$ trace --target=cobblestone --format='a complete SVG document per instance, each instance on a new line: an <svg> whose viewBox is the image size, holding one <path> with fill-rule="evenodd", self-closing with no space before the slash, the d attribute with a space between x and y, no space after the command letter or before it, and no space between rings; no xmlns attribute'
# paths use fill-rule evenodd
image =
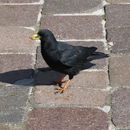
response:
<svg viewBox="0 0 130 130"><path fill-rule="evenodd" d="M106 6L106 21L107 19L106 26L108 28L116 28L114 27L118 28L125 27L129 27L130 25L130 20L129 18L130 14L129 10L130 6L128 3L128 5L122 4L123 5L119 5L113 4L115 5L110 5Z"/></svg>
<svg viewBox="0 0 130 130"><path fill-rule="evenodd" d="M118 87L129 86L130 84L130 79L129 81L130 74L128 70L130 70L130 56L120 56L116 57L117 56L113 57L110 59L110 80L112 87Z"/></svg>
<svg viewBox="0 0 130 130"><path fill-rule="evenodd" d="M112 94L112 119L115 125L119 127L123 126L121 127L129 126L130 128L130 119L129 121L130 117L130 101L129 103L130 95L130 89L125 88L121 88L119 89Z"/></svg>
<svg viewBox="0 0 130 130"><path fill-rule="evenodd" d="M74 13L83 13L92 11L97 10L98 7L100 9L102 7L101 0L97 0L93 1L89 0L70 0L72 1L66 0L53 0L53 2L50 0L45 0L45 2L43 6L43 15L44 13L47 14L59 14Z"/></svg>
<svg viewBox="0 0 130 130"><path fill-rule="evenodd" d="M0 56L0 73L1 71L0 76L0 84L1 82L6 83L11 83L11 84L17 81L18 80L29 78L33 76L33 72L34 64L33 57L32 55L22 54L3 54L1 55Z"/></svg>
<svg viewBox="0 0 130 130"><path fill-rule="evenodd" d="M29 69L34 67L34 65L33 56L28 54L2 54L4 55L0 55L0 62L3 64L0 64L0 71L3 72L14 71L14 70Z"/></svg>
<svg viewBox="0 0 130 130"><path fill-rule="evenodd" d="M113 46L111 47L112 53L128 53L130 52L129 43L129 39L130 33L129 35L130 25L130 19L129 21L130 14L129 9L130 5L128 5L122 4L124 5L110 5L106 6L106 26L108 34L107 35L107 39L109 42L113 42Z"/></svg>
<svg viewBox="0 0 130 130"><path fill-rule="evenodd" d="M113 46L111 48L112 53L121 53L125 54L126 53L130 53L130 48L129 44L130 38L130 30L129 32L130 28L130 27L127 27L123 28L119 28L107 29L108 35L107 39L108 39L109 42L113 42Z"/></svg>
<svg viewBox="0 0 130 130"><path fill-rule="evenodd" d="M102 22L102 18L99 16L44 16L41 21L41 28L47 28L51 30L55 34L56 38L61 39L59 40L68 39L100 39L104 38L103 33ZM59 22L60 20L60 24Z"/></svg>
<svg viewBox="0 0 130 130"><path fill-rule="evenodd" d="M0 37L1 41L0 53L28 53L26 54L30 53L34 53L36 52L36 48L35 43L28 39L30 38L28 38L31 34L35 33L34 32L28 29L26 29L18 27L4 27L2 26L0 27L1 33Z"/></svg>
<svg viewBox="0 0 130 130"><path fill-rule="evenodd" d="M107 88L108 84L108 76L107 72L101 71L97 72L99 71L95 72L89 72L85 71L87 72L80 72L80 74L79 74L73 78L72 83L71 81L71 86L74 86L86 88L99 88L103 89ZM35 84L38 85L46 85L53 84L54 81L59 79L61 75L61 74L54 71L48 71L44 72L38 72L35 77Z"/></svg>
<svg viewBox="0 0 130 130"><path fill-rule="evenodd" d="M7 122L7 123L10 122L18 122L22 121L24 114L24 109L25 109L28 96L29 87L24 87L16 86L18 87L13 86L9 87L3 86L1 87L0 88L0 105L1 103L0 108L0 123Z"/></svg>
<svg viewBox="0 0 130 130"><path fill-rule="evenodd" d="M63 129L70 130L78 130L85 129L90 130L94 129L99 130L107 130L108 128L108 121L107 117L105 113L97 109L85 108L42 108L40 109L35 109L30 113L29 114L29 119L27 124L27 128L28 130L32 130L39 129L37 130L49 129L47 130L52 129L56 130L58 129L65 130Z"/></svg>
<svg viewBox="0 0 130 130"><path fill-rule="evenodd" d="M72 106L103 106L107 103L108 99L108 93L104 91L98 90L87 89L87 87L81 88L77 88L80 86L74 86L73 88L69 87L67 89L64 93L65 94L56 94L54 93L58 91L54 90L59 87L57 86L37 86L36 89L35 96L34 96L36 103L46 105L52 105L61 106L59 105Z"/></svg>
<svg viewBox="0 0 130 130"><path fill-rule="evenodd" d="M1 6L0 4L0 26L32 26L36 25L37 19L39 12L40 8L39 6L29 5L5 5Z"/></svg>

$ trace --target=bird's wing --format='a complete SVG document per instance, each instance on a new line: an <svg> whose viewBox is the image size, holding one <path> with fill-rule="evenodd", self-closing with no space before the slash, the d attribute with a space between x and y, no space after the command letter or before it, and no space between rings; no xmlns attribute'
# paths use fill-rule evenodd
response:
<svg viewBox="0 0 130 130"><path fill-rule="evenodd" d="M74 66L78 64L82 64L82 61L83 63L86 58L85 52L86 54L86 52L84 48L80 46L75 46L69 45L65 43L61 43L61 41L58 45L58 51L60 56L59 57L59 61L63 64L67 65L68 66Z"/></svg>

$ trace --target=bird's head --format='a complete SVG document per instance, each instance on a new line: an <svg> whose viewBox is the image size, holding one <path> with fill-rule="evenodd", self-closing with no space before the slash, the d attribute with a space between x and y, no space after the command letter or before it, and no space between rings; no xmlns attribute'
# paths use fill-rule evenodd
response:
<svg viewBox="0 0 130 130"><path fill-rule="evenodd" d="M46 41L48 39L55 39L54 35L53 34L50 30L46 29L42 29L40 30L39 30L37 34L31 35L29 38L33 40L39 40L37 39L42 40Z"/></svg>

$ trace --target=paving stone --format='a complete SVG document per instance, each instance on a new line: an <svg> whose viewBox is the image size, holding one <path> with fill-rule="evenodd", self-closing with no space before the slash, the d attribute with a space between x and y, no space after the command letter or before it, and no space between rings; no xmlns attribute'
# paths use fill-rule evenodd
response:
<svg viewBox="0 0 130 130"><path fill-rule="evenodd" d="M130 51L130 45L129 47L130 43L130 27L127 27L123 28L117 28L107 29L107 38L108 42L113 42L113 44L114 44L111 48L112 53L129 53Z"/></svg>
<svg viewBox="0 0 130 130"><path fill-rule="evenodd" d="M104 71L94 72L96 71L89 72L85 71L83 72L79 72L81 73L75 76L74 77L70 85L71 86L77 87L90 88L101 88L103 89L107 87L108 83L108 73ZM59 79L61 75L60 73L54 71L50 71L42 72L41 71L37 73L35 77L35 84L38 85L48 85L53 84L54 81ZM67 76L66 78L68 78Z"/></svg>
<svg viewBox="0 0 130 130"><path fill-rule="evenodd" d="M1 27L3 26L0 27L1 33L0 38L1 40L0 53L35 53L36 51L36 47L34 42L28 38L28 37L34 33L35 32L33 32L30 30L22 28L16 27Z"/></svg>
<svg viewBox="0 0 130 130"><path fill-rule="evenodd" d="M36 74L35 75L35 84L38 85L49 85L53 84L53 81L58 80L61 75L60 73L53 71L40 71Z"/></svg>
<svg viewBox="0 0 130 130"><path fill-rule="evenodd" d="M126 86L130 86L130 72L129 74L130 66L130 56L113 56L115 57L111 57L110 62L110 70L109 68L110 72L110 82L112 87L119 87Z"/></svg>
<svg viewBox="0 0 130 130"><path fill-rule="evenodd" d="M30 86L28 85L33 84L33 81L31 79L32 75L33 77L34 71L33 69L22 69L24 70L19 70L6 72L4 73L0 73L0 84L1 86L9 84L21 85L25 85Z"/></svg>
<svg viewBox="0 0 130 130"><path fill-rule="evenodd" d="M43 14L46 13L53 14L57 14L72 13L83 13L93 11L98 8L101 8L102 6L102 1L100 0L94 0L96 1L88 0L70 0L72 1L68 0L53 0L53 2L50 0L45 0L45 2L43 6Z"/></svg>
<svg viewBox="0 0 130 130"><path fill-rule="evenodd" d="M82 72L74 77L74 80L72 82L72 86L74 86L78 87L78 86L86 88L86 87L89 88L103 88L101 89L107 88L108 84L108 73L103 71L95 72L91 71L93 72L89 72L85 71L87 72Z"/></svg>
<svg viewBox="0 0 130 130"><path fill-rule="evenodd" d="M56 38L64 40L62 39L99 39L104 38L103 33L102 23L102 18L99 16L44 16L41 21L41 28L47 28L51 30L55 34Z"/></svg>
<svg viewBox="0 0 130 130"><path fill-rule="evenodd" d="M54 130L58 130L58 129L62 130L66 129L67 130L102 130L106 130L108 129L108 125L107 120L108 122L107 116L105 113L100 110L96 109L86 108L41 108L39 109L35 109L31 112L29 114L29 119L27 125L27 129L30 130L37 130L35 129L41 130L45 129L49 130L53 129Z"/></svg>
<svg viewBox="0 0 130 130"><path fill-rule="evenodd" d="M130 5L123 5L125 4L121 5L119 5L113 4L115 5L110 5L106 6L106 25L107 29L109 28L126 27L130 27L130 21L129 16L130 18L130 13L129 8L130 10Z"/></svg>
<svg viewBox="0 0 130 130"><path fill-rule="evenodd" d="M36 102L36 103L46 105L60 105L79 106L103 106L107 103L108 93L106 91L96 90L84 88L78 88L78 86L73 87L68 87L63 94L54 94L57 92L56 88L58 88L58 86L51 86L44 85L40 86L37 86L36 89L34 98Z"/></svg>
<svg viewBox="0 0 130 130"><path fill-rule="evenodd" d="M114 42L112 41L117 42L124 42L122 41L127 42L128 42L130 38L129 37L130 35L129 30L130 32L130 27L126 27L128 28L116 28L108 29L107 28L108 34L107 38L108 42Z"/></svg>
<svg viewBox="0 0 130 130"><path fill-rule="evenodd" d="M114 3L130 3L130 0L107 0L107 2Z"/></svg>
<svg viewBox="0 0 130 130"><path fill-rule="evenodd" d="M32 69L34 65L33 56L24 54L23 55L21 54L3 54L5 55L0 55L0 82L9 83L14 83L15 81L27 78L30 78L33 74L33 69Z"/></svg>
<svg viewBox="0 0 130 130"><path fill-rule="evenodd" d="M0 3L28 3L39 2L39 0L0 0Z"/></svg>
<svg viewBox="0 0 130 130"><path fill-rule="evenodd" d="M10 129L7 125L1 124L0 125L0 130L10 130Z"/></svg>
<svg viewBox="0 0 130 130"><path fill-rule="evenodd" d="M28 54L4 54L2 55L1 53L0 58L0 72L3 73L1 72L6 72L16 70L29 69L34 67L34 60L33 62L34 58L33 60L34 57L32 55Z"/></svg>
<svg viewBox="0 0 130 130"><path fill-rule="evenodd" d="M19 86L15 87L17 86L12 86L8 87L3 86L1 87L0 88L0 105L1 103L0 108L0 121L1 123L6 122L16 122L14 123L22 121L26 105L26 104L28 97L29 87Z"/></svg>
<svg viewBox="0 0 130 130"><path fill-rule="evenodd" d="M84 68L88 68L91 67L91 69L106 69L107 67L107 58L99 58L103 56L95 56L95 57L93 56L91 63L87 63L87 62L85 63ZM105 52L104 44L101 42L87 42L81 41L83 42L79 41L74 41L76 42L69 42L69 44L74 45L78 45L87 47L92 46L94 46L98 48L97 51L98 52ZM40 47L38 47L37 52L36 69L37 68L39 68L48 67L48 66L44 60L43 59L42 54L41 56L41 51ZM92 65L94 66L91 66Z"/></svg>
<svg viewBox="0 0 130 130"><path fill-rule="evenodd" d="M130 95L130 89L126 88L121 88L119 89L112 94L112 119L115 125L119 127L121 126L124 127L122 126L126 127L130 127L130 101L129 103Z"/></svg>
<svg viewBox="0 0 130 130"><path fill-rule="evenodd" d="M33 5L4 5L0 6L0 26L33 26L35 25L37 21L37 17L39 12L40 7L36 5L35 6Z"/></svg>
<svg viewBox="0 0 130 130"><path fill-rule="evenodd" d="M33 77L33 73L30 78L29 78L18 80L14 82L15 85L19 85L30 86L31 85L32 86L34 82L34 79L31 77ZM32 71L33 71L33 70L32 69Z"/></svg>
<svg viewBox="0 0 130 130"><path fill-rule="evenodd" d="M111 42L113 42L114 46L113 45L111 49L113 53L128 53L130 52L129 45L129 41L130 19L129 20L130 14L130 10L129 12L130 5L120 4L119 5L113 4L115 5L110 5L106 6L106 26L108 34L107 40Z"/></svg>

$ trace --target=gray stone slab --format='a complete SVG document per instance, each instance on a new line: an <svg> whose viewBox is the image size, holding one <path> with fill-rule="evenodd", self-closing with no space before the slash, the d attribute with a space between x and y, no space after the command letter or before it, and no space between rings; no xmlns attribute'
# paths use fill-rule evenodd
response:
<svg viewBox="0 0 130 130"><path fill-rule="evenodd" d="M46 85L36 86L36 90L34 94L34 98L36 103L41 104L47 106L45 105L53 106L51 105L62 106L83 106L81 107L88 106L101 106L101 107L107 104L108 96L108 92L99 90L87 89L87 88L91 87L89 86L79 88L81 86L77 85L76 85L72 87L69 86L72 86L71 83L70 84L66 90L65 90L63 94L57 93L55 92L57 92L56 88L58 88L58 84L57 86L48 86Z"/></svg>
<svg viewBox="0 0 130 130"><path fill-rule="evenodd" d="M130 53L130 27L123 27L119 28L115 28L107 29L107 38L108 42L113 42L113 46L111 48L111 52L114 53Z"/></svg>
<svg viewBox="0 0 130 130"><path fill-rule="evenodd" d="M130 5L128 4L124 4L120 5L122 4L118 5L114 4L112 5L107 5L106 8L106 26L107 30L109 28L126 27L130 27L130 13L129 8L130 10Z"/></svg>
<svg viewBox="0 0 130 130"><path fill-rule="evenodd" d="M129 74L130 70L130 56L113 56L115 57L111 57L110 60L109 70L110 74L110 83L112 87L121 87L125 86L130 87L130 72Z"/></svg>
<svg viewBox="0 0 130 130"><path fill-rule="evenodd" d="M98 16L44 16L41 20L41 28L46 28L52 31L56 37L57 38L61 40L72 39L100 39L104 38L103 31L102 21L102 17Z"/></svg>
<svg viewBox="0 0 130 130"><path fill-rule="evenodd" d="M19 80L26 79L27 79L33 76L34 69L33 71L34 65L34 57L32 55L24 54L1 54L0 57L0 83L6 83L4 84L8 83L12 84Z"/></svg>
<svg viewBox="0 0 130 130"><path fill-rule="evenodd" d="M30 111L27 125L27 130L44 130L42 129L49 130L70 130L108 130L108 122L107 115L103 112L101 110L89 108L41 108L39 109L34 109L31 113Z"/></svg>
<svg viewBox="0 0 130 130"><path fill-rule="evenodd" d="M0 40L1 38L0 47L0 53L25 53L29 54L37 52L36 51L36 47L35 42L30 39L29 38L30 35L34 34L34 31L27 29L19 27L13 27L15 26L10 27L0 26Z"/></svg>
<svg viewBox="0 0 130 130"><path fill-rule="evenodd" d="M27 99L28 101L28 97L29 87L23 86L12 86L8 87L2 86L0 88L0 123L7 122L5 123L12 122L16 122L14 123L22 121L24 115Z"/></svg>
<svg viewBox="0 0 130 130"><path fill-rule="evenodd" d="M130 101L129 103L130 95L130 89L125 88L121 88L119 89L112 94L112 120L116 126L121 127L130 127L130 119L129 121L130 117Z"/></svg>
<svg viewBox="0 0 130 130"><path fill-rule="evenodd" d="M53 3L52 0L45 0L45 2L43 6L43 14L57 14L72 13L83 13L87 12L96 11L97 9L102 7L102 1L100 0L93 0L95 1L91 0L53 0Z"/></svg>
<svg viewBox="0 0 130 130"><path fill-rule="evenodd" d="M2 73L11 71L20 70L26 69L30 69L34 67L34 59L33 55L27 54L1 54L0 57L0 72Z"/></svg>
<svg viewBox="0 0 130 130"><path fill-rule="evenodd" d="M1 5L0 8L0 26L23 26L27 27L28 26L32 26L36 25L37 19L39 13L40 7L37 5L33 6L35 5Z"/></svg>
<svg viewBox="0 0 130 130"><path fill-rule="evenodd" d="M73 78L70 84L70 86L76 87L87 88L98 88L103 89L107 88L108 84L108 73L104 71L89 72L85 71L86 72L81 72ZM42 71L38 72L35 76L35 84L38 85L49 85L53 84L53 82L59 79L60 79L61 75L60 73L53 71L49 71L41 72ZM68 79L67 75L65 79Z"/></svg>

